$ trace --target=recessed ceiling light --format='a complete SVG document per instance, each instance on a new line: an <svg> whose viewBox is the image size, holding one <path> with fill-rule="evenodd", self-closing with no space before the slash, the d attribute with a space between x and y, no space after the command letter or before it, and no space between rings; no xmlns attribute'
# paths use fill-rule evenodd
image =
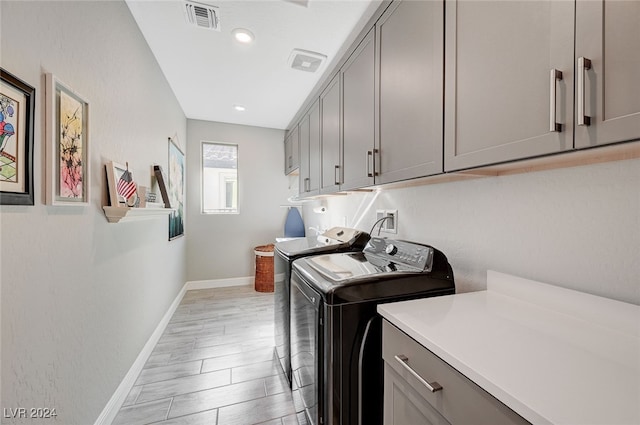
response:
<svg viewBox="0 0 640 425"><path fill-rule="evenodd" d="M232 35L233 34L235 39L239 42L247 44L252 42L254 40L254 36L252 32L246 29L242 28L237 28L232 31Z"/></svg>
<svg viewBox="0 0 640 425"><path fill-rule="evenodd" d="M233 107L236 111L243 112L246 110L246 107L242 105L234 105L234 107Z"/></svg>

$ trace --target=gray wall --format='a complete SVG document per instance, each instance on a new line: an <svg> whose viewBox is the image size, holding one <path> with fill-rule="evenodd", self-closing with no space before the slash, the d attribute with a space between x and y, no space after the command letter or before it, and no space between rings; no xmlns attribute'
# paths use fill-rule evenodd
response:
<svg viewBox="0 0 640 425"><path fill-rule="evenodd" d="M187 150L187 188L188 223L187 268L189 281L209 280L253 276L255 262L254 247L274 242L276 237L283 235L287 209L279 206L287 203L289 179L284 176L284 132L280 130L194 120L187 120L188 145ZM202 141L219 142L238 144L239 192L239 214L201 214L200 196L201 192L200 153Z"/></svg>
<svg viewBox="0 0 640 425"><path fill-rule="evenodd" d="M180 140L186 141L186 119L147 45L124 2L13 2L1 1L1 66L36 87L35 154L35 207L0 206L1 234L1 336L2 408L56 407L58 417L54 423L86 425L95 421L186 280L185 263L185 237L168 243L168 220L159 218L129 223L108 224L101 208L106 201L104 162L110 160L129 163L139 184L150 184L150 166L155 163L167 165L167 138L177 134ZM44 205L44 72L51 72L90 101L90 153L91 199L88 207L53 207ZM33 423L28 420L2 419L2 423ZM54 421L38 420L43 425Z"/></svg>
<svg viewBox="0 0 640 425"><path fill-rule="evenodd" d="M368 232L375 221L375 208L398 208L399 235L382 235L432 244L447 255L453 267L458 291L462 292L486 289L486 269L491 269L640 305L640 189L640 160L627 160L579 167L383 191L379 193L355 194L314 202L304 207L304 218L307 225L319 225L326 228L344 223ZM321 203L329 207L326 214L313 214L312 207Z"/></svg>

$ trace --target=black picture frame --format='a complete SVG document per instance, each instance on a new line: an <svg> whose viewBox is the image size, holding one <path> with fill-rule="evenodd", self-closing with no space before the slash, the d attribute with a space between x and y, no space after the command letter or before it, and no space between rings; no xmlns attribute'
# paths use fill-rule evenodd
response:
<svg viewBox="0 0 640 425"><path fill-rule="evenodd" d="M9 100L9 93L4 93L5 87L21 95L20 102L24 102L24 107L19 109L24 116L24 120L20 125L21 129L16 138L16 154L13 160L18 180L23 179L24 183L19 183L20 189L14 190L0 190L0 205L19 205L34 206L33 151L34 141L35 99L36 89L19 78L0 67L0 78L2 85L1 96ZM4 117L5 113L0 110L3 116L1 121L3 136L9 137L5 133L5 120L10 117ZM6 145L2 144L0 153L1 159L7 158L4 149ZM13 183L2 180L0 184L9 186ZM18 119L23 118L18 115Z"/></svg>

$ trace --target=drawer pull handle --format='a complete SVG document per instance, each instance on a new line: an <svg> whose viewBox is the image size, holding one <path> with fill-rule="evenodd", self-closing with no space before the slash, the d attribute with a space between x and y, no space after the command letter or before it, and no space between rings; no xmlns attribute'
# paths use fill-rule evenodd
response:
<svg viewBox="0 0 640 425"><path fill-rule="evenodd" d="M442 386L438 383L434 381L430 383L425 380L414 370L408 365L408 357L402 354L400 354L393 357L408 371L419 381L431 392L436 392L442 390Z"/></svg>

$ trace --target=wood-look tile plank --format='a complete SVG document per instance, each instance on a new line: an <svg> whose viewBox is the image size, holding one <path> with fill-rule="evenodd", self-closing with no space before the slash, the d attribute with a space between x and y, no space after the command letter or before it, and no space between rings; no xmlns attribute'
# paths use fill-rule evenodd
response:
<svg viewBox="0 0 640 425"><path fill-rule="evenodd" d="M266 337L254 338L248 340L246 336L242 334L237 334L233 335L224 335L214 336L198 337L193 348L202 348L230 344L241 344L255 346L259 346L274 345L274 341L273 337L267 336Z"/></svg>
<svg viewBox="0 0 640 425"><path fill-rule="evenodd" d="M286 394L279 394L219 408L218 424L231 425L239 425L254 424L289 415L295 413L291 401L290 395Z"/></svg>
<svg viewBox="0 0 640 425"><path fill-rule="evenodd" d="M142 386L134 386L130 391L122 405L124 407L135 404L137 398L140 393Z"/></svg>
<svg viewBox="0 0 640 425"><path fill-rule="evenodd" d="M282 425L281 417L276 419L274 419L263 422L261 422L255 425Z"/></svg>
<svg viewBox="0 0 640 425"><path fill-rule="evenodd" d="M149 368L166 365L169 361L171 357L172 353L168 352L166 353L152 353L143 367L144 369Z"/></svg>
<svg viewBox="0 0 640 425"><path fill-rule="evenodd" d="M289 415L285 417L281 418L282 425L299 425L298 417L294 414L295 415Z"/></svg>
<svg viewBox="0 0 640 425"><path fill-rule="evenodd" d="M276 361L272 359L273 360L242 366L231 368L231 375L232 383L235 383L277 375L280 371L280 366L276 364Z"/></svg>
<svg viewBox="0 0 640 425"><path fill-rule="evenodd" d="M240 353L212 358L207 359L203 361L202 369L202 373L210 372L212 371L250 365L256 363L261 363L273 359L273 347L268 347L257 350L245 351Z"/></svg>
<svg viewBox="0 0 640 425"><path fill-rule="evenodd" d="M207 411L198 413L166 420L161 422L154 423L154 425L215 425L217 421L217 416L218 412L217 409Z"/></svg>
<svg viewBox="0 0 640 425"><path fill-rule="evenodd" d="M217 346L194 349L187 351L173 354L170 359L170 362L182 362L196 360L204 360L204 359L241 353L243 352L243 346L240 344L229 344Z"/></svg>
<svg viewBox="0 0 640 425"><path fill-rule="evenodd" d="M265 384L267 395L279 394L280 393L290 392L289 382L285 376L280 370L279 373L273 376L267 377L265 379Z"/></svg>
<svg viewBox="0 0 640 425"><path fill-rule="evenodd" d="M160 399L202 390L214 388L230 384L230 370L222 370L203 374L184 377L160 382L156 382L144 385L138 398L136 403L142 403L147 401Z"/></svg>
<svg viewBox="0 0 640 425"><path fill-rule="evenodd" d="M204 329L204 323L201 321L188 321L188 322L169 324L166 327L164 331L165 334L181 333L182 334L189 331L198 331Z"/></svg>
<svg viewBox="0 0 640 425"><path fill-rule="evenodd" d="M120 410L111 425L142 425L147 424L165 419L171 403L171 399L166 399L125 407Z"/></svg>
<svg viewBox="0 0 640 425"><path fill-rule="evenodd" d="M238 403L265 397L265 389L264 380L254 380L203 391L186 394L174 397L174 399L168 417L171 418Z"/></svg>
<svg viewBox="0 0 640 425"><path fill-rule="evenodd" d="M195 336L190 342L180 341L165 342L157 344L151 354L171 353L188 351L192 349L195 342Z"/></svg>
<svg viewBox="0 0 640 425"><path fill-rule="evenodd" d="M202 323L200 329L191 329L180 332L164 332L159 341L160 342L166 342L184 340L191 338L197 339L198 338L213 337L223 335L225 327L224 324L206 324Z"/></svg>
<svg viewBox="0 0 640 425"><path fill-rule="evenodd" d="M202 366L202 360L188 362L171 364L169 365L145 369L143 369L134 385L141 385L183 377L200 374Z"/></svg>

